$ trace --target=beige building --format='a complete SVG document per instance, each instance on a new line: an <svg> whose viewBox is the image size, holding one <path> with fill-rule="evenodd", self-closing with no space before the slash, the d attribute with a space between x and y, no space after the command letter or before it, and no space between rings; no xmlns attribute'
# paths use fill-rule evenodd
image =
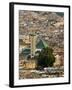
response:
<svg viewBox="0 0 72 90"><path fill-rule="evenodd" d="M61 64L61 57L58 55L55 56L55 61L54 66L60 66Z"/></svg>

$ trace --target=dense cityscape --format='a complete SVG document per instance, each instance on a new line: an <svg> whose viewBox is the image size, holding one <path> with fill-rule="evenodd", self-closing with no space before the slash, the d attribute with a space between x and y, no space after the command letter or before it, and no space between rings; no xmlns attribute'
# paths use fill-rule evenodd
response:
<svg viewBox="0 0 72 90"><path fill-rule="evenodd" d="M62 12L53 12L37 11L30 11L20 10L19 13L19 79L30 78L48 78L59 77L63 77L64 75L64 13ZM44 56L43 58L40 58L40 55L43 54L41 57ZM51 59L52 59L53 63L50 63ZM45 63L45 61L46 59L47 60L46 62L48 63ZM45 56L45 54L46 53L47 56ZM49 52L50 54L51 56L49 56ZM44 64L44 65L42 64L43 62ZM45 52L44 54L43 51ZM52 53L51 51L52 49ZM52 58L50 57L54 57Z"/></svg>

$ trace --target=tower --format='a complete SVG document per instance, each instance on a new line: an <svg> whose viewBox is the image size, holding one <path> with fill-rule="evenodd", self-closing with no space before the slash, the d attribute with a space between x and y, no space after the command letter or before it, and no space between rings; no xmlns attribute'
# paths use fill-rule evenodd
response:
<svg viewBox="0 0 72 90"><path fill-rule="evenodd" d="M31 57L35 56L36 44L36 35L34 30L32 29L31 28L30 35L31 47Z"/></svg>

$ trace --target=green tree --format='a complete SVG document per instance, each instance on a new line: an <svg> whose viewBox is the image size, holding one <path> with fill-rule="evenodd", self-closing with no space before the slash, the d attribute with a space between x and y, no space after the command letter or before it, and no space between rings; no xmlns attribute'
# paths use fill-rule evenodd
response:
<svg viewBox="0 0 72 90"><path fill-rule="evenodd" d="M41 68L48 67L52 67L54 62L55 62L55 58L53 54L53 49L48 47L47 48L43 48L41 52L39 54L37 58L38 64L37 62L38 66L39 67L43 67Z"/></svg>

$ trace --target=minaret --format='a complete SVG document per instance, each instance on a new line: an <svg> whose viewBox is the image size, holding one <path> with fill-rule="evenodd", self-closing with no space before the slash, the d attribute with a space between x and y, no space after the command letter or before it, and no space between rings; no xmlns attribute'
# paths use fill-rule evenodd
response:
<svg viewBox="0 0 72 90"><path fill-rule="evenodd" d="M31 46L31 57L35 56L36 44L36 35L34 30L32 28L30 34Z"/></svg>

